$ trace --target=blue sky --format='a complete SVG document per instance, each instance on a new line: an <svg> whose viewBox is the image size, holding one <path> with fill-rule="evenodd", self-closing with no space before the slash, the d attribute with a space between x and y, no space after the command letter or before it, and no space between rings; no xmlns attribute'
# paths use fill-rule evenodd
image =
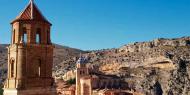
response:
<svg viewBox="0 0 190 95"><path fill-rule="evenodd" d="M140 42L152 40L156 38L173 38L185 36L190 36L190 0L34 0L36 4L42 12L45 17L53 24L51 32L52 36L52 41L55 43L68 46L85 50L99 49L108 48L112 48L119 47L125 44L140 41ZM28 4L29 0L0 0L0 43L9 43L10 39L11 27L9 23L24 9L27 4Z"/></svg>

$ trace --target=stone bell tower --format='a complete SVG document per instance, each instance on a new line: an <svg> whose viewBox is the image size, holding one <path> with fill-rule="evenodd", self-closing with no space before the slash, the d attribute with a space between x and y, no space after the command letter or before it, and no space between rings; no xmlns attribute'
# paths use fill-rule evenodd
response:
<svg viewBox="0 0 190 95"><path fill-rule="evenodd" d="M85 58L81 56L78 60L76 64L76 95L81 95L81 81L80 80L81 78L89 75L88 68L86 66L87 61L86 58Z"/></svg>
<svg viewBox="0 0 190 95"><path fill-rule="evenodd" d="M11 43L9 47L8 48L8 74L6 82L4 88L4 95L55 95L55 90L53 86L54 81L52 77L53 54L53 49L54 47L51 42L50 36L50 32L51 24L41 13L37 7L34 3L33 0L30 0L30 1L26 8L20 14L16 19L11 22L12 28L12 34Z"/></svg>

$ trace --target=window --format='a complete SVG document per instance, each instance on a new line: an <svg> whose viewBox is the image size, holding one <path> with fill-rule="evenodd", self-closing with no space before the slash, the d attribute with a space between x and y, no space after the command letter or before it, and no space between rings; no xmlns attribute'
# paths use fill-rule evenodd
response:
<svg viewBox="0 0 190 95"><path fill-rule="evenodd" d="M14 59L11 59L10 62L10 75L12 79L14 76Z"/></svg>
<svg viewBox="0 0 190 95"><path fill-rule="evenodd" d="M27 35L25 31L24 36L23 40L24 38L24 43L28 42L27 41Z"/></svg>
<svg viewBox="0 0 190 95"><path fill-rule="evenodd" d="M23 38L22 39L25 44L27 41L27 31L25 27L23 29Z"/></svg>
<svg viewBox="0 0 190 95"><path fill-rule="evenodd" d="M41 30L42 29L38 28L36 34L36 43L39 44L41 43Z"/></svg>
<svg viewBox="0 0 190 95"><path fill-rule="evenodd" d="M15 41L15 30L14 28L12 35L12 42L14 45Z"/></svg>
<svg viewBox="0 0 190 95"><path fill-rule="evenodd" d="M50 41L50 31L48 29L47 34L47 44L48 44L52 43Z"/></svg>
<svg viewBox="0 0 190 95"><path fill-rule="evenodd" d="M38 34L36 34L36 43L39 44L40 42L40 35Z"/></svg>

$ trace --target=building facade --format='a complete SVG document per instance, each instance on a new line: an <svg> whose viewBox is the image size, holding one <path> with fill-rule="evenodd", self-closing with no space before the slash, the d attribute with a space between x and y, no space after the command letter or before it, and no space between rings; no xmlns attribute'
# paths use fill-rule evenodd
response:
<svg viewBox="0 0 190 95"><path fill-rule="evenodd" d="M34 3L33 0L30 0L30 1L26 8L16 18L16 19L11 22L12 28L12 34L11 43L9 47L8 48L8 74L6 82L4 88L4 95L55 95L55 90L53 86L54 82L54 80L52 77L53 55L53 49L54 47L51 42L50 36L50 32L51 24L41 13L37 7Z"/></svg>
<svg viewBox="0 0 190 95"><path fill-rule="evenodd" d="M74 95L134 95L126 89L121 89L123 88L122 85L123 85L119 78L117 77L105 75L98 74L92 73L94 72L93 69L89 68L87 65L88 61L86 60L89 58L84 57L80 57L76 63L76 94Z"/></svg>

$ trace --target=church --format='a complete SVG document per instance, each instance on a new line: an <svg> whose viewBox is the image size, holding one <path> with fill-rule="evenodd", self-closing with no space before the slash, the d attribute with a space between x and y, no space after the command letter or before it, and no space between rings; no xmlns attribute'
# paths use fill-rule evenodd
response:
<svg viewBox="0 0 190 95"><path fill-rule="evenodd" d="M132 92L128 91L127 86L119 77L111 75L106 75L99 73L96 72L98 71L94 71L93 68L87 66L88 62L88 58L84 57L80 57L76 63L76 94L74 95L133 95Z"/></svg>
<svg viewBox="0 0 190 95"><path fill-rule="evenodd" d="M12 28L11 35L12 35L11 39L11 43L8 48L8 73L6 81L4 87L4 95L56 95L56 91L54 87L54 80L52 77L53 55L53 51L54 47L51 41L50 35L51 25L52 25L42 14L35 4L33 0L30 0L29 4L26 7L11 23Z"/></svg>

